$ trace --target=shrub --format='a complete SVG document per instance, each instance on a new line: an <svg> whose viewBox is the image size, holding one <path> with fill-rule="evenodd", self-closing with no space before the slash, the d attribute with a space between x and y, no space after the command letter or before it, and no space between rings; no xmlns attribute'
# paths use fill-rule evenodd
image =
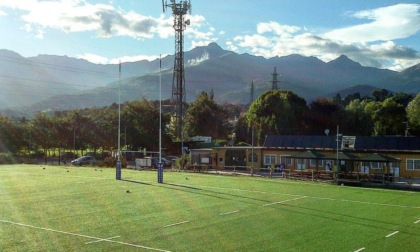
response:
<svg viewBox="0 0 420 252"><path fill-rule="evenodd" d="M17 161L12 153L0 153L0 164L13 164L17 163Z"/></svg>
<svg viewBox="0 0 420 252"><path fill-rule="evenodd" d="M117 159L112 157L106 157L103 162L98 163L99 166L102 167L116 167L116 163ZM125 158L123 157L121 157L121 166L122 168L126 168L127 166L127 162Z"/></svg>

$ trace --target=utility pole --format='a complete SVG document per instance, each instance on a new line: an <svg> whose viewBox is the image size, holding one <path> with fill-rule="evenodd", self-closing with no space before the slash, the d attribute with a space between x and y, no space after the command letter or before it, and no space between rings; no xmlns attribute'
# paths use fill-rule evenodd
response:
<svg viewBox="0 0 420 252"><path fill-rule="evenodd" d="M254 123L252 123L251 128L251 176L253 176L254 172L254 152L254 134L255 128ZM250 105L253 103L254 99L255 92L254 81L252 81L250 91Z"/></svg>
<svg viewBox="0 0 420 252"><path fill-rule="evenodd" d="M250 105L252 104L254 100L255 90L254 81L252 81L250 89L250 98L249 105Z"/></svg>
<svg viewBox="0 0 420 252"><path fill-rule="evenodd" d="M119 79L118 98L118 148L117 152L116 171L116 180L121 180L121 135L121 62L119 62Z"/></svg>
<svg viewBox="0 0 420 252"><path fill-rule="evenodd" d="M184 108L186 100L185 82L184 61L184 54L183 50L184 44L184 31L187 25L190 25L190 20L185 20L185 17L188 13L191 14L191 4L190 0L186 1L182 0L178 3L174 0L170 0L169 5L166 0L162 0L163 12L165 12L168 7L172 8L172 13L174 17L175 41L175 56L173 76L172 94L172 98L175 102L176 129L177 136L183 141L183 133L182 129L183 125Z"/></svg>
<svg viewBox="0 0 420 252"><path fill-rule="evenodd" d="M408 132L410 128L407 121L405 122L404 123L406 127L405 132L405 137L408 137L409 133L410 132Z"/></svg>

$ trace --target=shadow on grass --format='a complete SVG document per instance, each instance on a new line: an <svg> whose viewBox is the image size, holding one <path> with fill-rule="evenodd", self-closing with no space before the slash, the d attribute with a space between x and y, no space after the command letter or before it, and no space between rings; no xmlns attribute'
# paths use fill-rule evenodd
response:
<svg viewBox="0 0 420 252"><path fill-rule="evenodd" d="M164 184L177 187L187 188L188 189L198 190L202 190L202 189L190 186L177 184L167 183Z"/></svg>
<svg viewBox="0 0 420 252"><path fill-rule="evenodd" d="M127 179L121 179L121 181L133 183L144 185L151 185L151 184L138 181L131 180Z"/></svg>
<svg viewBox="0 0 420 252"><path fill-rule="evenodd" d="M218 191L218 192L200 188L198 188L186 185L167 183L164 184L170 186L174 187L173 190L178 190L189 193L196 194L204 195L210 197L222 199L227 200L232 200L249 204L253 204L258 205L262 203L254 203L249 201L245 201L248 200L255 201L265 203L270 203L271 201L250 197L237 195ZM191 189L195 191L185 190L186 189ZM177 187L179 188L174 188Z"/></svg>
<svg viewBox="0 0 420 252"><path fill-rule="evenodd" d="M416 236L420 236L420 234L417 230L420 228L410 225L402 224L398 222L394 222L383 220L373 219L362 217L341 213L316 209L312 208L293 205L285 204L275 204L270 208L277 208L282 211L289 212L294 214L301 215L310 216L327 220L332 221L354 224L371 228L374 228L380 231L382 230L395 231L395 227L403 227L407 230L398 230L403 233ZM407 231L412 230L415 232Z"/></svg>

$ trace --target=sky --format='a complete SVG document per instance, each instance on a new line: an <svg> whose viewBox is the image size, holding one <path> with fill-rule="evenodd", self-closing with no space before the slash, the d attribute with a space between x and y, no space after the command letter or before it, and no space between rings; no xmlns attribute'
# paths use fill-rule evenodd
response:
<svg viewBox="0 0 420 252"><path fill-rule="evenodd" d="M420 62L420 2L415 0L257 0L240 1L236 0L191 0L191 13L184 17L191 22L186 28L184 51L215 42L225 49L240 53L246 53L267 58L297 54L305 56L314 56L326 62L333 60L343 54L365 66L401 71ZM172 10L170 6L163 12L162 1L158 0L0 0L0 48L14 51L25 57L31 57L41 54L66 56L85 59L95 63L104 64L142 60L153 60L162 55L174 54L175 48ZM173 0L164 0L170 5ZM181 0L174 0L179 4Z"/></svg>

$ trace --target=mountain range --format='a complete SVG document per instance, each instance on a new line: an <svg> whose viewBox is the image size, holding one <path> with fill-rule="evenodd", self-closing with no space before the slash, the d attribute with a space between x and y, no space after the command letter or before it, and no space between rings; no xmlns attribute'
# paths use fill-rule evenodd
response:
<svg viewBox="0 0 420 252"><path fill-rule="evenodd" d="M309 102L318 97L330 95L348 89L360 92L359 87L365 90L384 88L393 92L420 93L420 63L401 72L362 66L343 55L327 63L315 57L306 57L299 55L292 55L281 57L266 58L245 54L239 54L223 49L214 42L207 46L197 47L184 54L185 63L186 95L187 101L193 101L201 91L214 92L216 101L232 103L247 103L251 100L250 91L251 83L254 82L255 91L254 98L272 87L272 76L275 66L278 74L277 88L292 91L304 98ZM174 55L169 55L161 59L161 69L159 59L152 61L142 61L121 64L121 72L118 64L95 64L85 60L62 56L40 55L36 57L25 58L14 52L0 49L0 81L2 88L0 92L0 109L19 111L29 114L42 110L62 110L91 107L102 107L118 102L120 89L120 102L145 98L151 100L159 100L159 75L162 81L162 99L171 99L172 90Z"/></svg>

